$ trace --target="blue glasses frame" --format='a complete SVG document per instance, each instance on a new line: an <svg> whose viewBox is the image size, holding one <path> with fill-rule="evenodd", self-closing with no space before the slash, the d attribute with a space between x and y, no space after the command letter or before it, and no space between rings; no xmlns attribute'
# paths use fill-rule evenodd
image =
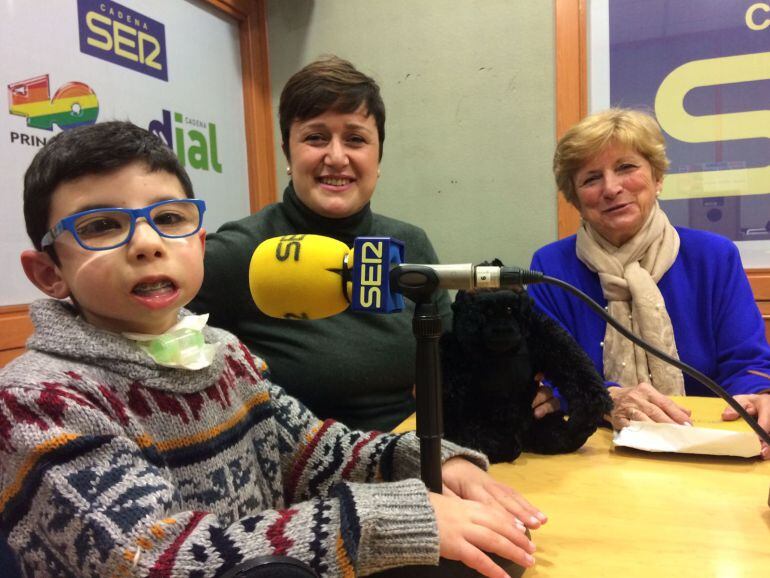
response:
<svg viewBox="0 0 770 578"><path fill-rule="evenodd" d="M162 201L138 209L118 208L106 207L79 212L62 219L52 228L46 234L41 241L41 249L52 245L57 237L68 231L82 248L93 251L100 251L113 249L127 244L132 238L135 231L137 219L141 217L149 224L158 235L167 238L183 238L193 235L199 231L203 223L203 216L206 209L205 202L201 199L174 199ZM102 247L90 247L83 243L76 231L75 226L76 220L84 216L105 211L125 213L130 216L130 226L128 234L124 240L113 245ZM169 235L160 230L151 217L151 212L154 208L172 203L187 203L197 206L199 217L198 225L193 231L180 235Z"/></svg>

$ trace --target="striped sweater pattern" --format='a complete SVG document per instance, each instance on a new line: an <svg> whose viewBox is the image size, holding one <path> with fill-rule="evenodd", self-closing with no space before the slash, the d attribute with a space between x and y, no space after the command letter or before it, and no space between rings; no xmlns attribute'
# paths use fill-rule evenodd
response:
<svg viewBox="0 0 770 578"><path fill-rule="evenodd" d="M337 422L320 420L268 379L265 364L228 332L205 327L205 341L221 345L210 367L196 371L159 367L129 339L87 325L65 301L41 300L30 306L35 332L28 343L28 352L0 371L0 530L14 551L26 576L129 576L202 578L219 575L242 561L264 554L285 554L304 560L322 576L365 575L392 567L409 564L435 564L438 560L438 538L434 514L419 475L419 444L412 433L401 435L354 431ZM461 454L486 467L485 457L445 442L443 459Z"/></svg>

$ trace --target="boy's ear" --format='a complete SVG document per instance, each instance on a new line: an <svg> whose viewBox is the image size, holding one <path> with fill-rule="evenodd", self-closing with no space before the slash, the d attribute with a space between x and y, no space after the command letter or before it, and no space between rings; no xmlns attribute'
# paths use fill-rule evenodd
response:
<svg viewBox="0 0 770 578"><path fill-rule="evenodd" d="M43 251L27 250L22 252L20 257L22 266L27 277L35 286L48 296L58 299L64 299L70 296L70 290L58 267L53 261L50 255Z"/></svg>
<svg viewBox="0 0 770 578"><path fill-rule="evenodd" d="M202 227L198 232L197 234L201 243L202 247L202 249L205 254L206 236L206 230Z"/></svg>

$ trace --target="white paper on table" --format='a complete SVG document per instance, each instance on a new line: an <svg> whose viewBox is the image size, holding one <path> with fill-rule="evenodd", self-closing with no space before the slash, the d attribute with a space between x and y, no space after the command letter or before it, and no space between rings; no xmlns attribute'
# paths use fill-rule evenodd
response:
<svg viewBox="0 0 770 578"><path fill-rule="evenodd" d="M759 455L761 447L758 437L754 432L742 432L686 426L677 424L632 421L629 425L614 434L614 445L655 452L675 452L679 453L752 457Z"/></svg>

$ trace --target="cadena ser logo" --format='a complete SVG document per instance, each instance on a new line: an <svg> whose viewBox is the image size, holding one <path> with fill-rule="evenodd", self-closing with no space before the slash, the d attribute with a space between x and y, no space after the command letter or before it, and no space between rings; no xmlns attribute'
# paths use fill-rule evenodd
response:
<svg viewBox="0 0 770 578"><path fill-rule="evenodd" d="M167 56L164 25L136 11L109 0L78 0L78 17L81 52L168 82Z"/></svg>
<svg viewBox="0 0 770 578"><path fill-rule="evenodd" d="M52 131L55 124L63 130L95 123L99 113L99 104L96 94L87 84L75 81L67 82L60 86L51 99L49 77L47 74L8 84L9 114L25 117L28 127ZM23 144L39 145L40 138L12 132L11 137L12 142L18 141Z"/></svg>

